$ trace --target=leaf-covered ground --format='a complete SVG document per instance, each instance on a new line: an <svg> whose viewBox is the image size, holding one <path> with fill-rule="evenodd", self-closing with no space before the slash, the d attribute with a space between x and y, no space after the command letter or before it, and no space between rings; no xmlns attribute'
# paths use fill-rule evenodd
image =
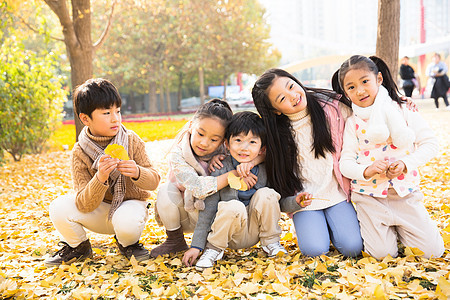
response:
<svg viewBox="0 0 450 300"><path fill-rule="evenodd" d="M26 156L20 163L9 162L0 168L0 298L30 299L34 298L55 299L131 299L158 298L183 299L357 299L448 299L450 295L450 229L448 217L450 213L449 195L450 179L450 140L448 132L450 125L450 111L435 111L430 101L417 100L422 114L438 135L441 145L439 155L425 166L421 168L422 180L421 188L425 195L425 205L438 225L446 243L446 250L443 258L427 260L415 255L415 249L403 248L398 258L387 258L381 262L369 257L357 259L345 259L334 250L327 255L317 258L306 258L299 253L293 233L293 226L288 218L282 217L282 243L291 255L272 259L266 258L258 246L240 251L227 251L225 258L215 268L201 272L181 265L181 255L155 259L140 263L130 262L120 255L110 236L88 233L95 252L93 260L52 268L43 267L43 260L56 250L59 238L48 216L48 204L59 195L69 192L72 186L69 163L70 152L56 152ZM148 142L148 152L164 179L168 168L163 158L170 145L170 141ZM155 223L152 208L151 215L141 240L148 249L153 248L164 240L164 230ZM155 191L150 200L153 204L156 196Z"/></svg>

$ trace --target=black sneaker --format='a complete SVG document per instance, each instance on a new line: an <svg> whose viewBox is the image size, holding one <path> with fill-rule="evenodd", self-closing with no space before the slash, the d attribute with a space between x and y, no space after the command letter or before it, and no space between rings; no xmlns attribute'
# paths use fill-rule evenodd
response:
<svg viewBox="0 0 450 300"><path fill-rule="evenodd" d="M117 245L122 255L124 255L127 259L131 259L133 255L137 261L141 261L148 260L150 257L149 251L145 248L144 247L141 243L137 242L134 244L124 247L115 239Z"/></svg>
<svg viewBox="0 0 450 300"><path fill-rule="evenodd" d="M91 245L89 240L86 240L74 248L70 247L66 242L61 242L57 245L63 245L63 248L56 252L53 256L48 258L44 262L45 267L57 266L63 264L63 263L68 264L79 261L82 261L89 257L92 257L92 250Z"/></svg>

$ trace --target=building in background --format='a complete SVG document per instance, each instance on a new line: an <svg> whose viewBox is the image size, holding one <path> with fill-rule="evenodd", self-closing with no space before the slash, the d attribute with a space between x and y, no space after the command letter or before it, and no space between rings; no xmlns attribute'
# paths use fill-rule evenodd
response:
<svg viewBox="0 0 450 300"><path fill-rule="evenodd" d="M295 73L303 81L322 79L328 81L333 72L340 66L341 56L348 56L354 54L374 54L376 47L378 1L372 0L320 0L316 1L304 0L259 0L266 9L266 18L271 27L271 41L282 53L281 65L285 66L300 61L304 61L319 57L324 57L323 64L312 62L316 67L307 67ZM401 0L400 33L400 55L408 55L413 57L412 62L418 61L414 57L427 52L439 51L445 54L449 53L450 47L450 0ZM428 49L421 45L420 31L421 27L421 3L424 7L424 26ZM337 56L334 63L330 63L331 59L325 59L330 56ZM314 85L322 85L314 82L310 82Z"/></svg>

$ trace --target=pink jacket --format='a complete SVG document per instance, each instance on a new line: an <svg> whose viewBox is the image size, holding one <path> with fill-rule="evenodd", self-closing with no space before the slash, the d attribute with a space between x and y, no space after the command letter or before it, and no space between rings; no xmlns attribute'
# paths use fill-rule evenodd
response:
<svg viewBox="0 0 450 300"><path fill-rule="evenodd" d="M339 165L339 161L341 154L343 142L343 136L346 119L347 119L350 113L350 107L348 112L343 112L342 109L343 104L337 100L334 100L330 103L329 103L323 107L330 125L330 129L335 149L335 151L333 154L333 167L335 175L339 184L347 196L347 200L350 201L350 180L342 175L340 171Z"/></svg>

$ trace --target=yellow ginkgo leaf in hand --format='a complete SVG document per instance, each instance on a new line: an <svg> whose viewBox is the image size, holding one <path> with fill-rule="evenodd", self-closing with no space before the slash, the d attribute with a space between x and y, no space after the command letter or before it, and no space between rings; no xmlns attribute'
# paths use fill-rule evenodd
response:
<svg viewBox="0 0 450 300"><path fill-rule="evenodd" d="M233 173L229 173L228 178L228 182L230 187L234 189L242 191L246 191L247 190L247 186L243 179L234 175Z"/></svg>
<svg viewBox="0 0 450 300"><path fill-rule="evenodd" d="M123 146L121 145L115 144L111 144L107 146L105 150L105 154L109 155L113 158L116 158L122 160L129 160L129 157L127 152Z"/></svg>

